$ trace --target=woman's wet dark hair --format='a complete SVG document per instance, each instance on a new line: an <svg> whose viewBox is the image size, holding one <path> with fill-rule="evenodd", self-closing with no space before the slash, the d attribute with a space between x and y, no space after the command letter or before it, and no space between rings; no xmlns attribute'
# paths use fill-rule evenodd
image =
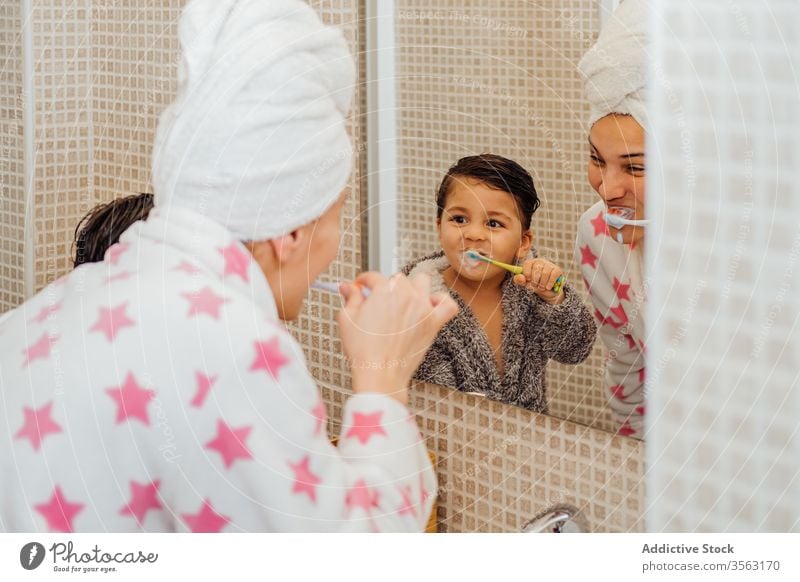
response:
<svg viewBox="0 0 800 582"><path fill-rule="evenodd" d="M531 220L540 203L532 178L528 171L512 160L495 154L484 153L479 155L465 157L460 159L448 170L439 187L436 198L437 208L437 219L441 220L449 191L454 177L472 178L480 181L495 189L507 192L512 195L516 203L524 231L530 228Z"/></svg>
<svg viewBox="0 0 800 582"><path fill-rule="evenodd" d="M108 248L117 243L121 234L137 221L147 218L153 207L153 194L147 193L120 198L93 208L76 226L73 245L74 249L73 268L85 263L102 261Z"/></svg>

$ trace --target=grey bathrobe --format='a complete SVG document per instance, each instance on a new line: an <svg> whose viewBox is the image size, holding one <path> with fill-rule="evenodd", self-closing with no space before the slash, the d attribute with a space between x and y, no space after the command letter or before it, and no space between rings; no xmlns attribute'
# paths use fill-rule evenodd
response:
<svg viewBox="0 0 800 582"><path fill-rule="evenodd" d="M474 314L459 295L445 284L442 273L450 264L442 251L417 260L403 268L403 273L412 277L425 272L431 276L433 292L448 291L460 307L458 314L443 327L414 376L418 380L451 387L467 392L480 392L490 398L540 412L547 412L545 368L549 358L568 365L579 363L589 356L596 334L596 326L591 314L569 283L564 286L565 300L558 306L550 305L529 290L514 284L510 274L502 283L503 328L501 348L504 355L504 376L500 378L487 336Z"/></svg>

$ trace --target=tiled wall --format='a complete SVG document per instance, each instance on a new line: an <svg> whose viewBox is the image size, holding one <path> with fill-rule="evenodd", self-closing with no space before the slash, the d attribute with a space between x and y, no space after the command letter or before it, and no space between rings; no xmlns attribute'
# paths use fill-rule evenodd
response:
<svg viewBox="0 0 800 582"><path fill-rule="evenodd" d="M417 415L418 423L429 448L436 454L438 480L437 519L439 532L519 532L527 521L550 505L568 503L580 509L592 532L644 532L644 443L605 432L439 386L416 383L411 388L410 407ZM324 389L323 393L332 419L339 419L347 395L337 390ZM329 427L334 435L339 433L338 421L332 420Z"/></svg>
<svg viewBox="0 0 800 582"><path fill-rule="evenodd" d="M586 181L588 108L576 64L596 38L600 26L598 3L594 0L567 0L556 2L500 2L481 0L467 3L452 1L398 0L396 19L397 38L399 187L399 256L403 263L439 248L435 227L435 192L444 173L459 157L490 151L516 160L531 172L542 204L533 219L534 243L541 255L563 266L569 281L586 296L578 269L573 259L576 226L580 215L598 199ZM565 366L551 361L547 375L550 412L556 416L614 431L603 389L603 350L599 340L591 356L580 366Z"/></svg>
<svg viewBox="0 0 800 582"><path fill-rule="evenodd" d="M799 4L791 0L735 3L701 0L688 3L659 0L657 6L654 89L654 139L648 148L659 153L661 163L648 176L648 209L660 223L645 244L657 269L653 272L648 319L659 318L649 345L660 357L648 365L650 427L646 449L649 462L647 527L652 531L800 532L800 438L798 431L800 396L798 315L800 308L800 100L797 72L800 68Z"/></svg>
<svg viewBox="0 0 800 582"><path fill-rule="evenodd" d="M87 206L86 201L91 195L90 164L92 159L91 56L90 12L91 0L38 0L33 2L34 112L35 140L33 213L35 234L34 251L35 291L40 289L70 268L70 248L75 225Z"/></svg>
<svg viewBox="0 0 800 582"><path fill-rule="evenodd" d="M20 303L24 299L23 278L23 250L25 207L23 129L23 65L22 16L19 2L5 2L0 5L0 314Z"/></svg>
<svg viewBox="0 0 800 582"><path fill-rule="evenodd" d="M124 3L103 1L93 2L91 14L93 78L92 106L94 118L94 146L93 187L98 201L106 201L114 198L152 190L149 182L151 149L159 114L173 98L177 87L176 74L179 57L177 23L184 0L167 0L155 3L136 2Z"/></svg>

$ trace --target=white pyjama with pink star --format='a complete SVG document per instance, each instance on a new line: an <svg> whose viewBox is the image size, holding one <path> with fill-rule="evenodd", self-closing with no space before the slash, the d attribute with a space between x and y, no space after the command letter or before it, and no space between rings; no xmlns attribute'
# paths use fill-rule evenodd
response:
<svg viewBox="0 0 800 582"><path fill-rule="evenodd" d="M302 349L278 320L275 302L263 273L244 247L227 230L197 214L173 208L157 208L147 221L133 225L100 263L84 264L16 309L0 326L0 531L57 532L193 531L198 532L277 531L422 531L434 502L435 476L413 416L405 406L382 394L367 393L351 396L344 407L338 449L329 443L325 406L305 363Z"/></svg>
<svg viewBox="0 0 800 582"><path fill-rule="evenodd" d="M646 336L644 316L644 307L646 299L642 265L643 261L641 248L633 248L612 239L604 219L605 203L601 200L583 214L578 225L576 260L580 265L583 279L594 307L594 314L598 327L598 334L607 348L605 386L612 415L617 424L619 435L643 437L645 406L644 397Z"/></svg>

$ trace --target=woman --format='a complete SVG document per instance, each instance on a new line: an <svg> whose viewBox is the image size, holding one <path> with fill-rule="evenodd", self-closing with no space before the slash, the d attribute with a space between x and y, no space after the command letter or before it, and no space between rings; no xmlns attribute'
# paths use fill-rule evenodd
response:
<svg viewBox="0 0 800 582"><path fill-rule="evenodd" d="M600 336L608 351L605 383L613 418L617 422L619 434L639 437L643 435L645 407L644 399L646 338L643 309L646 292L643 273L643 253L645 217L645 130L647 117L645 108L647 0L624 0L602 31L597 41L580 62L579 69L585 77L586 94L591 105L588 180L602 199L581 216L578 229L576 255L592 302Z"/></svg>
<svg viewBox="0 0 800 582"><path fill-rule="evenodd" d="M195 0L186 7L179 28L183 52L178 97L160 119L154 151L155 206L148 219L129 228L101 262L82 265L17 309L0 330L0 361L3 410L0 443L0 524L8 531L198 531L422 530L432 506L436 480L412 415L406 407L409 377L442 325L457 312L449 297L429 295L429 282L369 273L340 288L347 303L338 317L344 353L353 364L353 395L345 406L338 450L327 441L325 408L298 345L280 322L297 318L310 283L333 261L338 249L340 215L351 165L351 147L344 123L354 86L354 67L340 31L322 25L314 12L301 0ZM372 289L366 299L359 288Z"/></svg>

